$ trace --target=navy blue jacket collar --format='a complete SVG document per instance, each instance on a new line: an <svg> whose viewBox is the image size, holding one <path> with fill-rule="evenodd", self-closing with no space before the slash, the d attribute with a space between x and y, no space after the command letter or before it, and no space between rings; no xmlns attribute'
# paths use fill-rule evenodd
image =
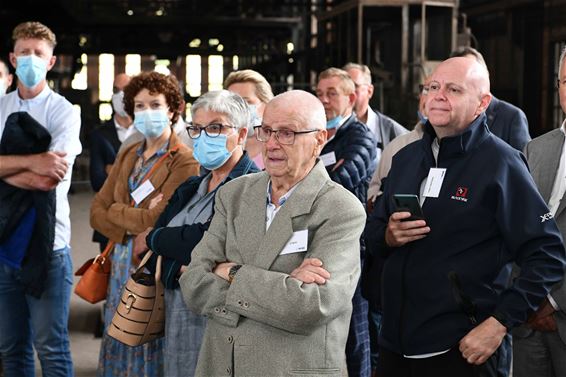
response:
<svg viewBox="0 0 566 377"><path fill-rule="evenodd" d="M443 159L467 153L476 148L483 141L491 135L486 122L487 119L485 113L482 112L462 133L454 136L444 138L440 140L440 151L439 160L441 155ZM429 121L426 122L423 138L424 142L423 147L430 149L430 145L437 136L435 131Z"/></svg>
<svg viewBox="0 0 566 377"><path fill-rule="evenodd" d="M226 181L237 178L250 172L258 172L259 170L255 164L250 158L246 150L236 165L229 174Z"/></svg>

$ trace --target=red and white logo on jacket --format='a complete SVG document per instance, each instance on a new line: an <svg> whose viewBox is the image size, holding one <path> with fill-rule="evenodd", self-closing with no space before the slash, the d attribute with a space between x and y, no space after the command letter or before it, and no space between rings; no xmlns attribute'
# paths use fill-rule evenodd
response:
<svg viewBox="0 0 566 377"><path fill-rule="evenodd" d="M451 198L452 200L456 200L464 202L467 202L468 200L468 189L467 187L459 186L456 190L455 195L452 195Z"/></svg>

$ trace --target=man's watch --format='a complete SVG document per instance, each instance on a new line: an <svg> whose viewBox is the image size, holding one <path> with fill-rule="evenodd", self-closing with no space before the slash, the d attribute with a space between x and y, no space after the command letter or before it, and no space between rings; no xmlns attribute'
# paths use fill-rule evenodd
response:
<svg viewBox="0 0 566 377"><path fill-rule="evenodd" d="M234 279L235 276L238 271L242 266L243 265L237 264L236 264L229 269L228 276L228 282L231 283Z"/></svg>

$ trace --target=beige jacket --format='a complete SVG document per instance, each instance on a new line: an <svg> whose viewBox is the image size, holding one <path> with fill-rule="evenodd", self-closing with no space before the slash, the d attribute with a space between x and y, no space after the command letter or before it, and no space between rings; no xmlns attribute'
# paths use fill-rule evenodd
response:
<svg viewBox="0 0 566 377"><path fill-rule="evenodd" d="M266 195L269 175L265 172L243 176L224 185L216 195L215 214L208 232L193 251L191 264L179 280L185 301L192 311L209 316L196 370L196 376L340 376L345 374L345 348L352 308L351 300L360 274L359 238L365 224L365 212L359 200L341 186L331 181L320 160L281 208L266 232ZM318 257L332 277L323 285L304 284L288 275L308 257ZM211 272L216 264L223 261L232 261L243 265L231 284ZM308 230L307 252L282 253L293 232Z"/></svg>
<svg viewBox="0 0 566 377"><path fill-rule="evenodd" d="M385 148L382 153L378 167L375 172L369 185L367 196L369 201L375 201L376 198L382 194L381 189L382 180L387 176L391 168L392 160L395 154L409 144L421 139L423 135L423 126L419 121L411 132L401 135L392 140Z"/></svg>

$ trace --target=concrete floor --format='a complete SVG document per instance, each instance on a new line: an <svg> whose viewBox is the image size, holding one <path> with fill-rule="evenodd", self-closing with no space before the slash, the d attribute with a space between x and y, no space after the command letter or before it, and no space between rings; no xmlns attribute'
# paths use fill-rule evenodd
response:
<svg viewBox="0 0 566 377"><path fill-rule="evenodd" d="M81 299L73 293L71 297L69 326L71 342L71 349L76 377L86 377L95 376L97 367L100 344L100 338L95 338L93 334L97 319L100 315L102 303L93 305ZM91 242L92 230L89 225L89 211L91 201L94 195L92 191L80 191L76 190L74 194L69 195L69 199L71 211L72 237L71 242L73 266L74 271L87 260L98 253L98 245ZM36 361L36 375L41 376L40 363ZM78 277L74 277L74 284L78 282Z"/></svg>

